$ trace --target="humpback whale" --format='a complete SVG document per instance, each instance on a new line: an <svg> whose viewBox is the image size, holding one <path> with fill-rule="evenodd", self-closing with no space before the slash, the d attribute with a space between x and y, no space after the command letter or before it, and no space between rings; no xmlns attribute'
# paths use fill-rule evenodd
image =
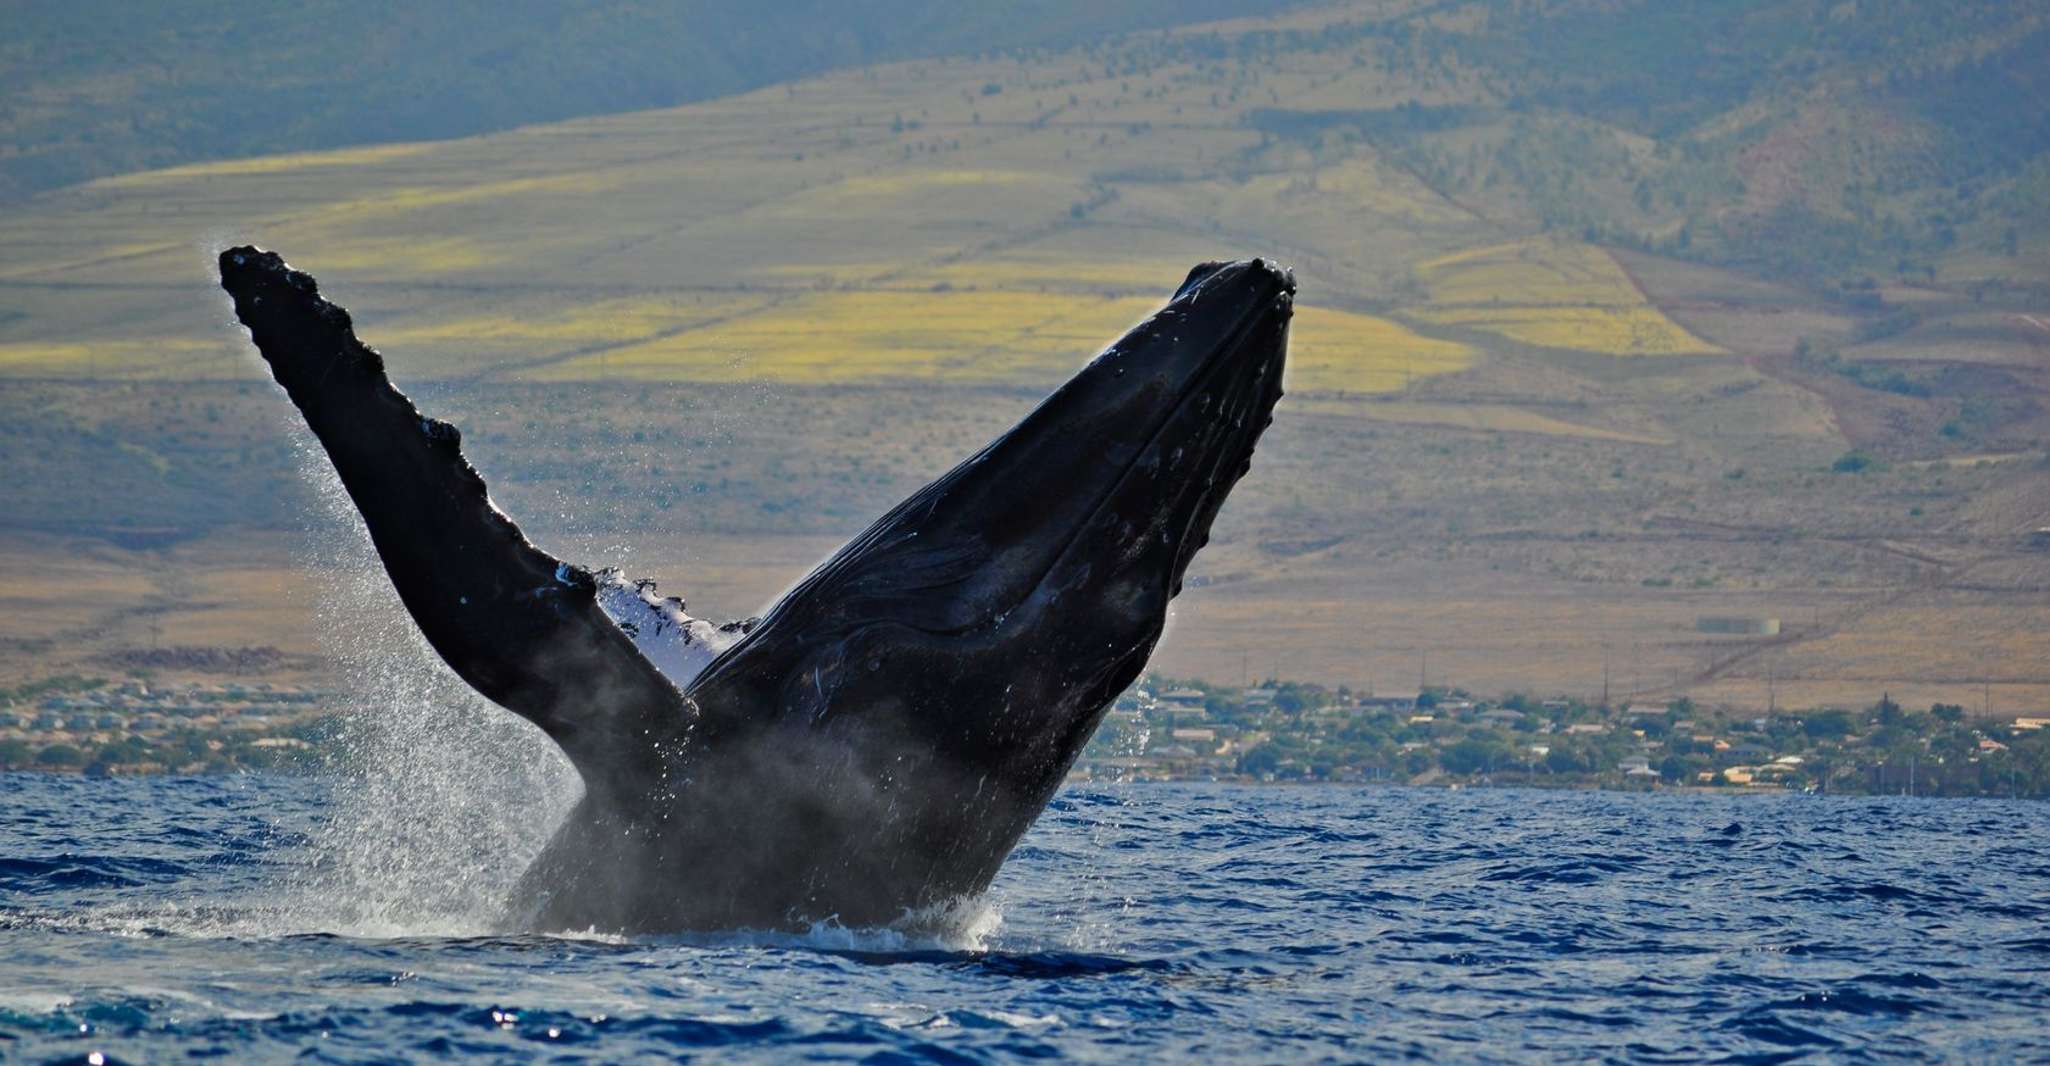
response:
<svg viewBox="0 0 2050 1066"><path fill-rule="evenodd" d="M1010 430L895 507L805 577L757 620L719 625L691 617L647 583L561 561L528 541L463 457L456 427L422 414L388 380L382 354L357 339L350 316L275 253L244 245L220 253L220 281L266 363L330 458L406 608L436 653L474 690L539 727L575 764L585 794L520 881L512 924L522 928L636 931L886 924L982 890L1053 794L1116 696L1138 677L1163 630L1168 606L1280 399L1294 276L1266 259L1198 264L1164 306L1105 349Z"/></svg>

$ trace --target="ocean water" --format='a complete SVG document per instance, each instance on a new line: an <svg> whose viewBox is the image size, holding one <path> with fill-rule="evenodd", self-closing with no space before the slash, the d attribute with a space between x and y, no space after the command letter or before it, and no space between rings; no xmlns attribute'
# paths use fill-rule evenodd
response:
<svg viewBox="0 0 2050 1066"><path fill-rule="evenodd" d="M433 837L380 839L347 781L279 776L99 780L0 774L0 1060L160 1061L190 1057L357 1062L405 1059L965 1062L1049 1058L1095 1061L1555 1060L2050 1059L2050 806L2032 802L1178 785L1091 786L1067 789L1021 844L990 895L923 929L636 938L508 936L488 932L492 862L462 853L437 881ZM482 840L524 839L521 826L492 825Z"/></svg>

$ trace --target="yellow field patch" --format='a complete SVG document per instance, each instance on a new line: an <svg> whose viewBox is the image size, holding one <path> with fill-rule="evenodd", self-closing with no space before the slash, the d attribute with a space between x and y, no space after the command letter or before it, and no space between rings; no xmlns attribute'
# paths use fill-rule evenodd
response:
<svg viewBox="0 0 2050 1066"><path fill-rule="evenodd" d="M1371 156L1347 159L1335 165L1318 168L1311 177L1318 192L1343 198L1348 204L1374 213L1405 218L1422 223L1456 223L1468 220L1467 214L1410 176L1387 166Z"/></svg>
<svg viewBox="0 0 2050 1066"><path fill-rule="evenodd" d="M25 342L0 344L0 371L16 373L68 375L90 374L97 377L135 377L174 376L217 358L224 361L236 352L221 340L164 338L146 341L134 340L52 343Z"/></svg>
<svg viewBox="0 0 2050 1066"><path fill-rule="evenodd" d="M1649 303L1622 267L1606 251L1584 243L1537 238L1462 251L1418 264L1417 273L1429 294L1429 306L1412 312L1419 320L1484 329L1530 344L1616 355L1716 354L1722 350L1687 331Z"/></svg>
<svg viewBox="0 0 2050 1066"><path fill-rule="evenodd" d="M993 196L1015 208L1036 196L1051 201L1074 195L1078 185L1068 176L1025 171L986 169L916 169L896 173L852 177L811 188L755 208L754 213L766 218L846 217L851 213L908 212L922 217L964 211L976 213L990 209Z"/></svg>
<svg viewBox="0 0 2050 1066"><path fill-rule="evenodd" d="M135 241L102 246L90 245L79 246L78 253L59 259L26 257L16 264L0 265L0 279L14 279L81 269L125 260L177 251L191 246L187 243L160 241Z"/></svg>
<svg viewBox="0 0 2050 1066"><path fill-rule="evenodd" d="M530 346L540 356L550 347L570 347L635 340L696 322L756 309L767 303L771 297L730 294L680 294L594 301L559 311L456 318L393 329L377 329L369 340L378 345L489 343Z"/></svg>
<svg viewBox="0 0 2050 1066"><path fill-rule="evenodd" d="M1417 269L1434 305L1497 303L1524 305L1577 305L1628 306L1641 304L1645 301L1632 281L1605 251L1583 243L1540 238L1467 250L1421 263Z"/></svg>
<svg viewBox="0 0 2050 1066"><path fill-rule="evenodd" d="M937 285L960 289L1041 289L1070 292L1111 289L1157 292L1163 301L1187 275L1194 262L1162 259L1134 260L1088 259L1048 257L972 261L906 271L897 282L909 287L926 288Z"/></svg>
<svg viewBox="0 0 2050 1066"><path fill-rule="evenodd" d="M336 242L323 242L318 250L320 269L357 270L388 269L394 264L403 264L409 274L431 274L477 268L497 262L501 257L476 240L461 236L389 237L352 236Z"/></svg>
<svg viewBox="0 0 2050 1066"><path fill-rule="evenodd" d="M941 169L937 170L910 170L900 173L849 178L827 188L836 194L849 197L894 197L922 193L933 189L962 186L995 187L1047 181L1047 175L1025 171L986 169Z"/></svg>
<svg viewBox="0 0 2050 1066"><path fill-rule="evenodd" d="M933 379L956 383L1042 383L1065 376L1161 304L1158 297L1078 298L1070 294L1006 291L884 291L797 293L760 312L547 367L533 376L555 379L611 375L658 380L777 380L810 383ZM1295 389L1364 392L1391 392L1418 378L1464 369L1474 354L1463 345L1423 337L1392 321L1350 312L1301 308L1292 329L1290 385Z"/></svg>
<svg viewBox="0 0 2050 1066"><path fill-rule="evenodd" d="M434 143L413 142L316 152L294 153L196 164L123 175L98 181L95 185L106 187L128 187L199 178L246 175L271 175L311 169L378 165L434 151L442 146Z"/></svg>
<svg viewBox="0 0 2050 1066"><path fill-rule="evenodd" d="M1295 390L1391 393L1425 377L1456 372L1471 364L1474 354L1466 345L1424 337L1395 322L1374 316L1312 307L1299 308L1291 329L1288 386Z"/></svg>
<svg viewBox="0 0 2050 1066"><path fill-rule="evenodd" d="M1568 306L1428 309L1414 312L1417 318L1434 323L1485 329L1529 344L1620 356L1714 354L1721 350L1687 332L1649 304L1635 307Z"/></svg>
<svg viewBox="0 0 2050 1066"><path fill-rule="evenodd" d="M618 188L632 180L624 171L604 172L594 170L552 175L458 184L390 187L377 194L328 202L308 209L284 221L293 227L362 227L377 218L446 207L465 206L538 194L588 197Z"/></svg>
<svg viewBox="0 0 2050 1066"><path fill-rule="evenodd" d="M762 312L551 367L539 377L586 377L596 372L657 379L724 380L767 379L817 383L946 377L950 381L1011 380L1022 370L1040 365L1073 367L1091 352L1084 335L1103 345L1155 306L1151 300L1086 301L1081 305L1071 296L1010 292L835 291L797 294Z"/></svg>

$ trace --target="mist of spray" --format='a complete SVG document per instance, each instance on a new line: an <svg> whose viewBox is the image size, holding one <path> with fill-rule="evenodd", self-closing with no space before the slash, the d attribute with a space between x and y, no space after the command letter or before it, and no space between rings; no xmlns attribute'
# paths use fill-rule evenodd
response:
<svg viewBox="0 0 2050 1066"><path fill-rule="evenodd" d="M574 803L582 787L565 756L534 727L476 694L441 662L414 626L387 577L352 503L316 444L304 441L299 448L305 477L323 504L305 545L319 600L311 606L325 650L340 664L339 735L333 738L332 799L327 819L310 834L308 861L296 867L285 896L288 924L324 931L363 936L466 935L502 931L513 886Z"/></svg>

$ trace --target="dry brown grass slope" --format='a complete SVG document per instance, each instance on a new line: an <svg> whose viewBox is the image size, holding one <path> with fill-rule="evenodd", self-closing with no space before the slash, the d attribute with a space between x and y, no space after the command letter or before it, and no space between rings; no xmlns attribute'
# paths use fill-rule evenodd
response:
<svg viewBox="0 0 2050 1066"><path fill-rule="evenodd" d="M1798 337L1857 353L1859 314L1785 286L1537 233L1532 219L1442 195L1365 138L1277 139L1248 122L1258 107L1353 109L1475 101L1479 84L1361 59L1357 44L1185 51L1174 42L1388 18L1415 5L1360 2L1034 59L943 59L853 71L684 108L586 119L475 138L151 171L48 195L0 216L0 478L9 500L0 588L10 606L0 674L25 678L159 640L315 654L296 516L310 508L290 417L267 387L211 283L210 251L234 239L272 245L315 273L428 406L455 418L500 499L550 544L666 577L713 614L753 612L828 546L998 430L1206 258L1269 253L1296 265L1304 292L1288 401L1203 558L1158 663L1223 680L1270 672L1391 687L1418 674L1479 688L1598 693L1605 660L1618 692L1689 692L1762 705L1772 690L1854 702L1889 688L1963 701L1975 673L2011 702L2043 700L2045 563L2025 544L2046 474L2037 460L1950 464L1960 454L2020 455L2045 428L2035 370L2008 359L1996 379L1959 377L1939 352L1904 394L1790 354ZM1696 633L1693 619L1716 612L1810 619L1772 653ZM1879 460L1858 473L1831 470L1854 447ZM139 603L189 641L128 620ZM175 546L121 548L141 528ZM1967 305L1937 292L1931 322Z"/></svg>

